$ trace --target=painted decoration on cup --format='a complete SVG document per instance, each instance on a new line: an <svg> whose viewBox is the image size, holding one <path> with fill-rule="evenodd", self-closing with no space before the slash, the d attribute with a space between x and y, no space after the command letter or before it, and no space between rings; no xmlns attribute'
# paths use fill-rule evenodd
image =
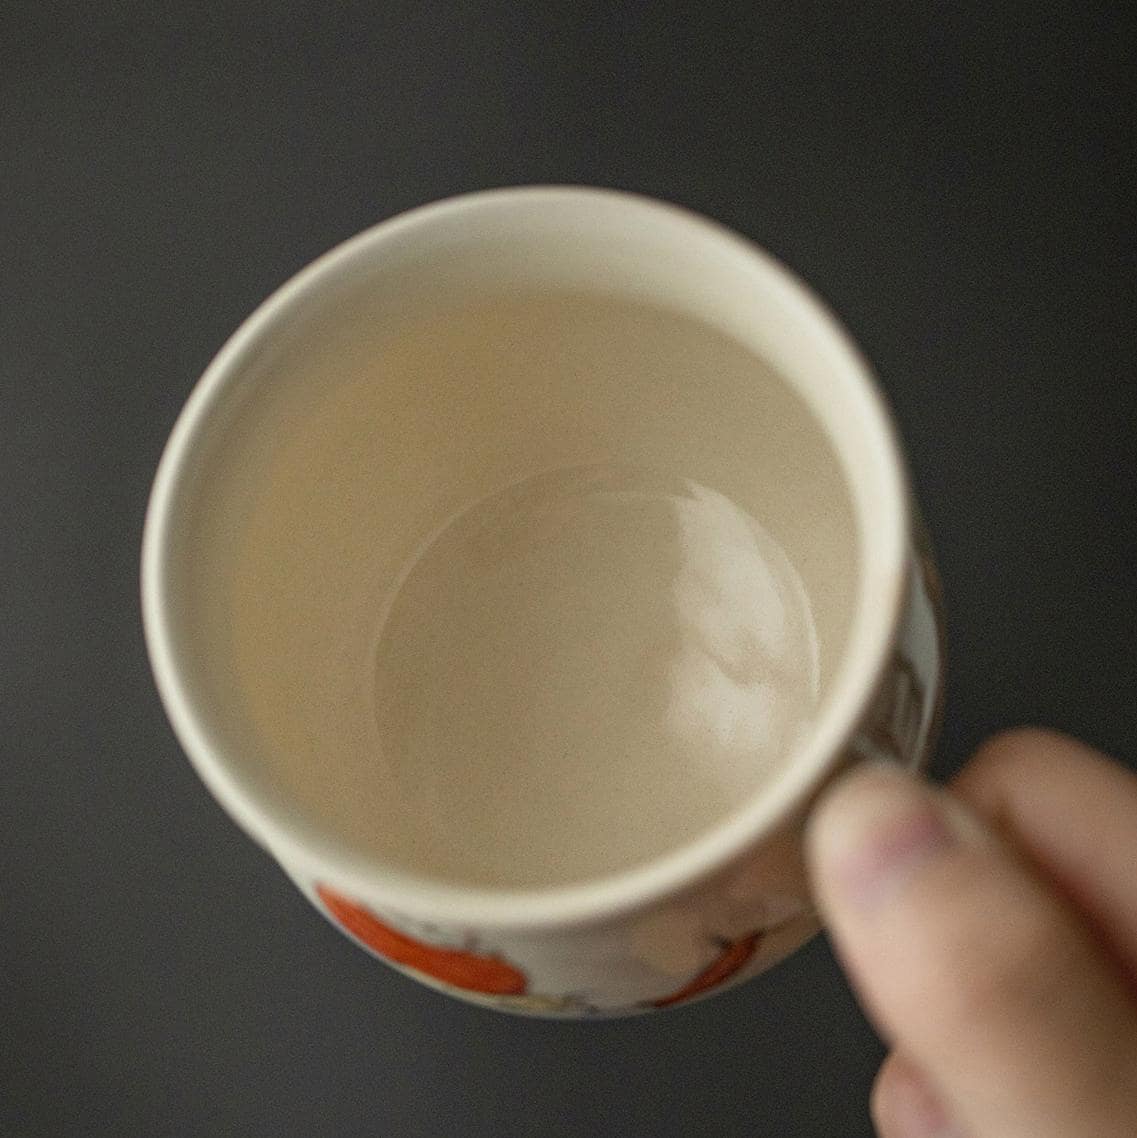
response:
<svg viewBox="0 0 1137 1138"><path fill-rule="evenodd" d="M315 892L337 925L384 959L456 989L488 998L490 1002L512 1010L549 1015L604 1015L672 1007L707 994L731 981L753 959L762 941L762 932L754 932L735 939L716 938L719 954L687 982L665 996L634 1005L619 1007L599 1007L578 993L551 995L530 992L526 973L498 955L434 945L392 927L368 909L321 883Z"/></svg>
<svg viewBox="0 0 1137 1138"><path fill-rule="evenodd" d="M722 942L722 950L712 963L681 988L665 997L652 1001L651 1006L657 1008L671 1007L712 991L725 983L744 967L753 957L761 942L761 933L755 932L736 940Z"/></svg>
<svg viewBox="0 0 1137 1138"><path fill-rule="evenodd" d="M329 913L339 926L383 958L464 991L501 996L525 995L528 987L526 975L500 957L433 945L411 937L381 921L369 910L351 901L324 885L318 885L316 891Z"/></svg>

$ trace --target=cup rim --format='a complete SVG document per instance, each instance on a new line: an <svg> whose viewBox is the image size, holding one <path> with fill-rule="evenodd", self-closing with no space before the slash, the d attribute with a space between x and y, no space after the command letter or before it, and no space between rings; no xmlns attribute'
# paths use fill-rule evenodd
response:
<svg viewBox="0 0 1137 1138"><path fill-rule="evenodd" d="M174 732L199 776L233 819L295 875L297 867L379 909L424 922L513 931L536 931L603 923L684 892L722 871L800 812L840 762L869 707L898 634L908 576L909 491L907 474L893 420L871 367L834 313L800 278L757 244L720 224L680 206L626 191L571 185L507 186L446 198L388 218L330 249L275 290L234 332L201 375L177 419L158 466L144 521L141 563L141 607L145 642L158 691ZM837 350L841 371L861 403L872 448L888 468L882 493L874 505L874 543L880 562L889 568L874 581L874 623L850 634L833 687L813 728L778 780L750 796L739 808L691 841L651 861L594 880L542 888L489 889L439 881L405 872L348 848L288 803L253 785L225 743L194 709L179 662L172 611L169 551L175 498L196 446L254 348L292 308L354 264L371 261L391 240L425 232L445 218L540 204L550 209L600 202L628 210L642 221L664 220L689 240L715 244L750 263L792 308Z"/></svg>

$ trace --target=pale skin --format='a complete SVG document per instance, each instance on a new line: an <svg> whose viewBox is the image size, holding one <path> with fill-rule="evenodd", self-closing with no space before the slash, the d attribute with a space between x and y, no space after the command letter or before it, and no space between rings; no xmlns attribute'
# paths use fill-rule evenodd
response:
<svg viewBox="0 0 1137 1138"><path fill-rule="evenodd" d="M873 1089L872 1114L880 1138L1132 1138L1137 1132L1137 777L1084 744L1052 732L1020 728L987 742L946 791L890 767L867 766L847 775L822 798L808 827L808 851L816 894L840 958L869 1016L892 1048Z"/></svg>

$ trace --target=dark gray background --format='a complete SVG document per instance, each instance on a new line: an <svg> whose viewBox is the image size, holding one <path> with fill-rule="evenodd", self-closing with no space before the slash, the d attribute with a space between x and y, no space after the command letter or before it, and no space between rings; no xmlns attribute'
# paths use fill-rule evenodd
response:
<svg viewBox="0 0 1137 1138"><path fill-rule="evenodd" d="M1135 617L1134 211L1122 164L1129 158L1131 36L1110 5L955 3L705 5L311 2L264 5L0 3L0 466L3 515L0 670L0 1131L6 1134L210 1135L869 1135L865 1097L881 1051L820 940L772 974L693 1008L635 1021L572 1025L517 1020L455 1004L385 970L334 932L208 798L174 743L147 675L136 601L137 549L149 481L175 414L213 351L266 293L330 245L392 212L454 192L515 182L574 181L633 188L690 205L758 239L806 277L838 309L877 366L908 441L916 485L937 544L950 609L951 691L936 771L948 775L990 729L1027 719L1059 725L1131 758L1137 755Z"/></svg>

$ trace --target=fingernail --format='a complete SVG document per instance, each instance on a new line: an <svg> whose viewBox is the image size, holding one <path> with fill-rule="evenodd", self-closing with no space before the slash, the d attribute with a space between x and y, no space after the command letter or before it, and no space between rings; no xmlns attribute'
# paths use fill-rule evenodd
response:
<svg viewBox="0 0 1137 1138"><path fill-rule="evenodd" d="M826 893L836 891L841 900L862 911L871 912L889 900L925 867L976 836L977 825L955 801L899 768L880 764L867 764L848 774L822 801L810 822L810 856Z"/></svg>

